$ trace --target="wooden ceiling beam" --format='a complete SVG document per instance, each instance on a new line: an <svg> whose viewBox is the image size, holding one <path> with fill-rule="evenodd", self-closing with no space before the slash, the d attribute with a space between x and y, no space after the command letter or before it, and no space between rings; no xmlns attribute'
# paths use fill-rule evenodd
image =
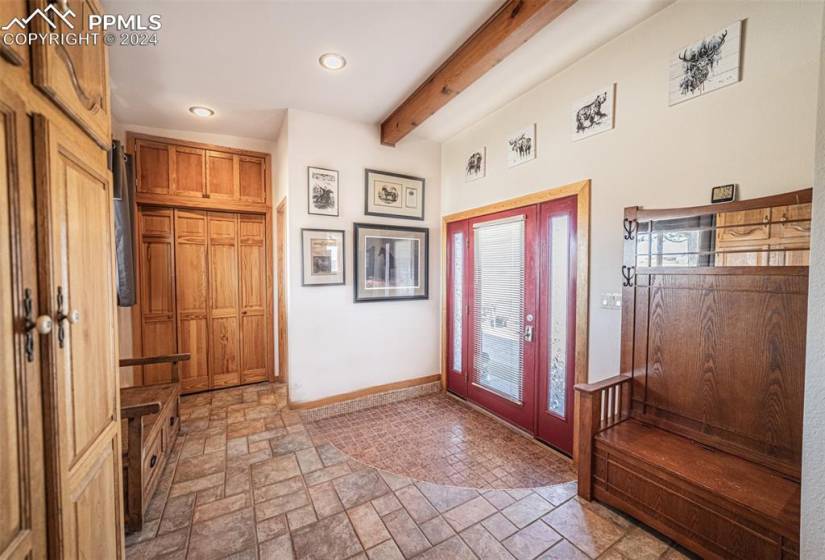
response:
<svg viewBox="0 0 825 560"><path fill-rule="evenodd" d="M392 113L381 125L381 144L393 146L467 87L473 83L571 6L577 0L508 0Z"/></svg>

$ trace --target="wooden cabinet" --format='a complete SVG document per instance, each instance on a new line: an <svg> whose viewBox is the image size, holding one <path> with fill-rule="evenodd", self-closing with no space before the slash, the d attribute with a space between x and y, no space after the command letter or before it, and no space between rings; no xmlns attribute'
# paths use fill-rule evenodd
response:
<svg viewBox="0 0 825 560"><path fill-rule="evenodd" d="M805 203L767 208L719 213L717 220L716 245L718 266L807 266L809 262L809 248L811 207L811 203Z"/></svg>
<svg viewBox="0 0 825 560"><path fill-rule="evenodd" d="M176 352L175 302L175 285L174 281L175 263L173 229L173 214L171 209L143 208L138 215L140 268L139 283L142 319L141 343L143 355L150 356L172 354ZM167 364L143 366L142 384L155 384L171 382L171 366Z"/></svg>
<svg viewBox="0 0 825 560"><path fill-rule="evenodd" d="M34 136L38 221L40 308L54 319L54 332L41 347L43 361L45 420L47 429L45 465L49 473L48 484L50 558L120 558L123 550L121 465L118 398L115 280L111 179L106 154L77 127L58 124L36 114Z"/></svg>
<svg viewBox="0 0 825 560"><path fill-rule="evenodd" d="M180 379L182 391L188 392L210 388L208 360L209 356L208 349L209 345L207 324L208 310L208 265L207 242L207 222L206 213L198 211L175 210L175 254L178 346L179 352L192 354L190 360L181 363L181 372Z"/></svg>
<svg viewBox="0 0 825 560"><path fill-rule="evenodd" d="M39 89L76 122L78 126L94 139L101 148L109 149L111 142L111 111L109 98L107 52L105 43L101 40L95 45L72 45L38 41L33 44L32 80ZM44 33L64 33L69 31L79 34L87 34L90 14L102 15L103 11L97 0L77 0L69 4L74 17L69 14L67 18L73 28L60 18L53 18L54 29L50 27L44 18L35 18L32 22L34 31ZM44 9L52 3L48 0L35 0L30 7ZM56 7L60 9L59 2Z"/></svg>
<svg viewBox="0 0 825 560"><path fill-rule="evenodd" d="M172 158L172 176L173 194L181 196L192 196L202 198L206 193L205 185L206 183L205 150L183 146L173 146L171 150Z"/></svg>
<svg viewBox="0 0 825 560"><path fill-rule="evenodd" d="M0 41L0 55L6 62L17 66L28 67L29 55L28 47L25 45L17 45L13 41L11 45L7 45L4 41ZM26 0L3 0L0 4L0 21L3 25L15 18L23 19L28 16L28 12Z"/></svg>
<svg viewBox="0 0 825 560"><path fill-rule="evenodd" d="M267 297L266 284L265 221L264 216L239 216L239 272L240 306L241 379L245 383L265 380L267 361L266 338L267 331L266 314Z"/></svg>
<svg viewBox="0 0 825 560"><path fill-rule="evenodd" d="M171 151L168 145L147 140L139 140L135 143L134 150L136 165L136 191L140 193L163 194L171 194Z"/></svg>
<svg viewBox="0 0 825 560"><path fill-rule="evenodd" d="M209 198L220 200L236 200L239 198L238 191L238 160L237 156L229 153L214 151L208 151L206 155L207 167L207 193Z"/></svg>
<svg viewBox="0 0 825 560"><path fill-rule="evenodd" d="M239 195L241 200L251 202L266 203L266 167L264 159L259 157L239 156Z"/></svg>
<svg viewBox="0 0 825 560"><path fill-rule="evenodd" d="M33 189L30 128L25 106L17 95L0 85L0 237L3 241L0 245L0 443L0 558L46 558L46 512L44 491L42 414L39 354L36 349L38 334L25 329L25 321L39 315L36 262L36 240L33 234L35 210Z"/></svg>
<svg viewBox="0 0 825 560"><path fill-rule="evenodd" d="M216 387L240 384L239 333L238 285L238 225L237 214L209 213L208 218L210 288L209 293L209 325L212 385Z"/></svg>

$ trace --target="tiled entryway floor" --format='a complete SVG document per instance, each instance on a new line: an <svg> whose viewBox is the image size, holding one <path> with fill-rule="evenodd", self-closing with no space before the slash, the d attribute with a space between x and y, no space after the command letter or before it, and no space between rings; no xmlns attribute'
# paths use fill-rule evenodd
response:
<svg viewBox="0 0 825 560"><path fill-rule="evenodd" d="M680 559L687 558L667 541L640 528L629 519L595 503L581 502L575 495L575 482L520 490L482 490L418 481L370 467L349 457L329 442L315 442L297 414L285 409L286 387L265 384L185 397L181 405L182 433L149 507L144 531L127 537L128 559L253 559L374 560L419 558L425 560L496 559ZM428 398L409 401L406 406L430 406Z"/></svg>
<svg viewBox="0 0 825 560"><path fill-rule="evenodd" d="M557 484L574 480L576 476L569 460L546 447L513 431L500 423L440 392L434 395L412 399L318 421L307 426L315 443L329 442L354 459L383 470L421 480L450 485L474 487L478 489L501 488L529 488Z"/></svg>

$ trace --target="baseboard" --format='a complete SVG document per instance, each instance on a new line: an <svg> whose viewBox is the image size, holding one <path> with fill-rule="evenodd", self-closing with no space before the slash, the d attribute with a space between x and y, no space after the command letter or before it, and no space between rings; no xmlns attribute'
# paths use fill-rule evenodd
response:
<svg viewBox="0 0 825 560"><path fill-rule="evenodd" d="M305 422L310 422L338 415L357 411L437 392L441 391L441 374L436 374L380 385L310 401L302 402L289 402L289 408L297 410Z"/></svg>

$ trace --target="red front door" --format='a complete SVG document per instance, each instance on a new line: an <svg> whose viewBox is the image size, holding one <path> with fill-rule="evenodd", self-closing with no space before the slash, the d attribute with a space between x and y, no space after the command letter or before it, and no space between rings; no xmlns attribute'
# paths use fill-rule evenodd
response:
<svg viewBox="0 0 825 560"><path fill-rule="evenodd" d="M575 223L576 197L492 214L449 224L447 230L447 382L449 390L483 407L568 453L572 451L573 362L575 307ZM560 284L562 276L568 282L562 291Z"/></svg>

